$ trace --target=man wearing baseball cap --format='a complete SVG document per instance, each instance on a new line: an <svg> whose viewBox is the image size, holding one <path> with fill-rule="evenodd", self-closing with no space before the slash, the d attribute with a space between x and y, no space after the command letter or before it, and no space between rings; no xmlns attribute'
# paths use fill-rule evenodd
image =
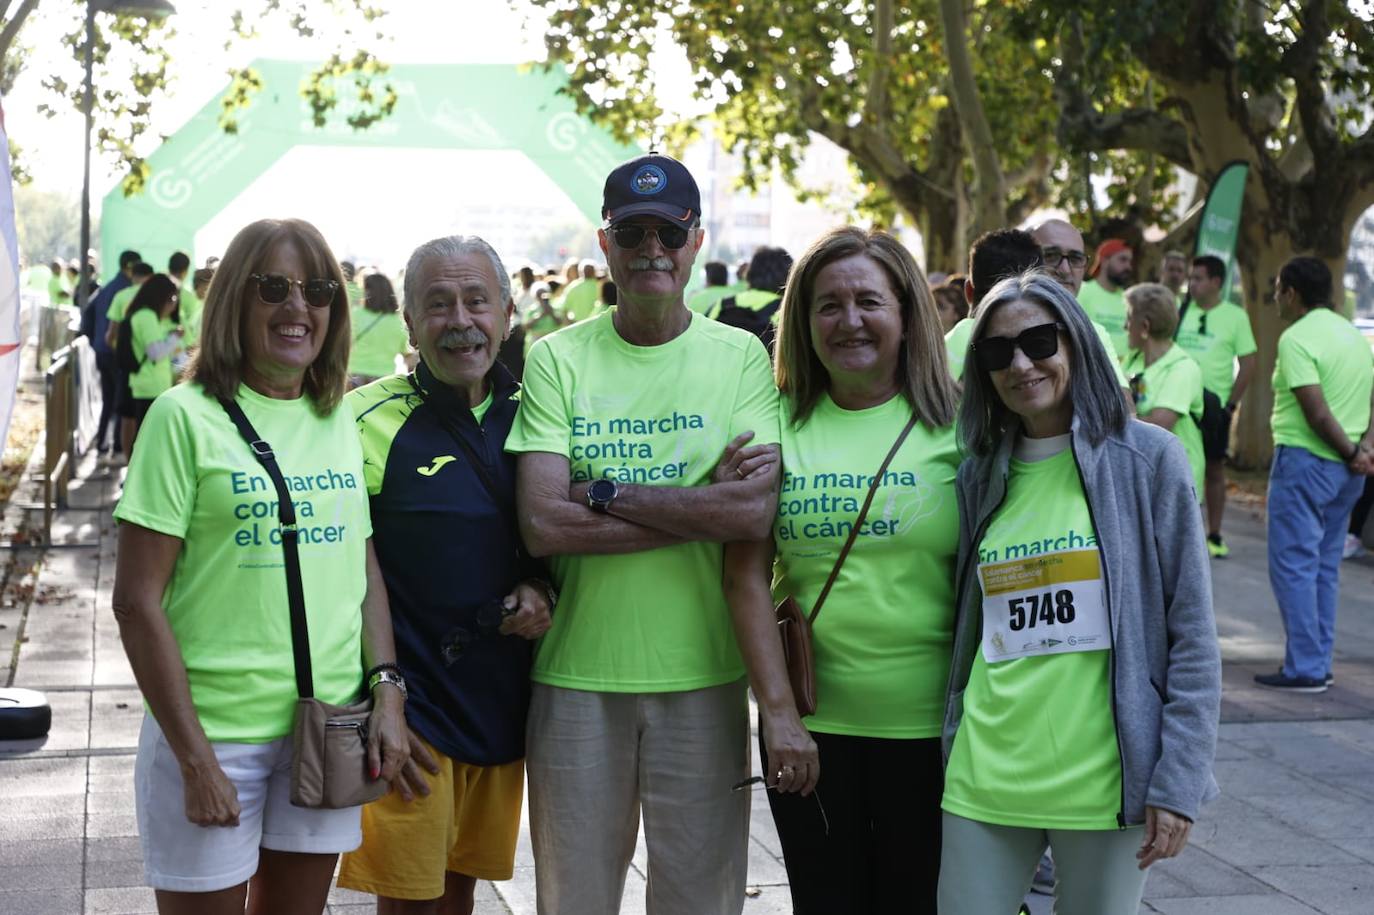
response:
<svg viewBox="0 0 1374 915"><path fill-rule="evenodd" d="M561 595L552 628L537 648L527 732L527 767L539 913L598 915L618 911L642 811L648 851L648 910L663 915L737 915L743 907L750 797L730 787L747 778L749 767L745 674L722 589L722 543L770 537L780 471L776 393L763 345L750 333L709 320L685 308L683 295L703 240L699 189L686 167L670 157L650 153L617 166L606 179L599 242L618 292L618 306L540 340L527 357L521 406L506 448L519 454L517 491L522 532L531 554L548 557Z"/></svg>
<svg viewBox="0 0 1374 915"><path fill-rule="evenodd" d="M1125 326L1126 308L1124 292L1131 281L1133 273L1133 251L1123 239L1113 238L1103 242L1098 246L1089 275L1093 279L1083 283L1077 298L1092 320L1106 327L1110 334L1117 353L1125 355L1129 348Z"/></svg>

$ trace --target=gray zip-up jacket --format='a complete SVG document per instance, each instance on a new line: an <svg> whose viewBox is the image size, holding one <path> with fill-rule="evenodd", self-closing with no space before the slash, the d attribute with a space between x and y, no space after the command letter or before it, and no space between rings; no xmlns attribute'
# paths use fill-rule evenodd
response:
<svg viewBox="0 0 1374 915"><path fill-rule="evenodd" d="M1123 795L1117 823L1122 826L1143 824L1147 804L1195 820L1200 807L1219 793L1212 773L1220 709L1221 667L1212 604L1210 574L1199 508L1186 455L1175 436L1159 427L1132 419L1123 433L1092 447L1074 422L1071 444L1102 556L1105 589L1113 642L1111 693L1122 766ZM957 618L942 744L947 761L962 714L964 692L982 636L982 594L977 575L977 546L1006 493L1010 461L1017 432L1012 431L992 455L966 458L958 471L957 488L961 527L957 572Z"/></svg>

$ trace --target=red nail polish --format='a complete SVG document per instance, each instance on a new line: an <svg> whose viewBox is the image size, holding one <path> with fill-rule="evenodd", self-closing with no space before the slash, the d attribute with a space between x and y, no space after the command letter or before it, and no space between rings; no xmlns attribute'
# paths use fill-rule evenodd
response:
<svg viewBox="0 0 1374 915"><path fill-rule="evenodd" d="M374 781L379 777L380 773L380 769L374 765L370 770L370 776Z"/></svg>

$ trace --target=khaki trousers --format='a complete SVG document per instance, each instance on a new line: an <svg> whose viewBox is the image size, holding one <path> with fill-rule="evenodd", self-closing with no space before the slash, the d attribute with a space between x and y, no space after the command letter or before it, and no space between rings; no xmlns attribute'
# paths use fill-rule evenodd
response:
<svg viewBox="0 0 1374 915"><path fill-rule="evenodd" d="M626 876L636 844L642 809L647 852L647 915L740 915L746 880L750 792L730 789L749 775L748 715L744 680L734 683L685 692L631 694L589 692L535 684L528 721L527 756L531 830L536 868L537 907L540 915L613 915L620 910Z"/></svg>

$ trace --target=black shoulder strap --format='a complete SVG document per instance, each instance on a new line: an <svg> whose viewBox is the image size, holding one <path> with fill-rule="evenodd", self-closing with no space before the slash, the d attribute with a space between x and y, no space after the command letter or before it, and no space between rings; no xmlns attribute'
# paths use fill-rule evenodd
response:
<svg viewBox="0 0 1374 915"><path fill-rule="evenodd" d="M256 458L272 481L277 492L281 542L283 550L291 621L292 642L297 691L301 698L313 698L313 678L308 630L298 549L298 535L294 505L271 446L259 436L239 404L231 399L219 398L219 402L230 418Z"/></svg>
<svg viewBox="0 0 1374 915"><path fill-rule="evenodd" d="M1184 299L1179 309L1178 323L1177 323L1173 337L1176 341L1183 325L1184 318L1191 303L1191 295L1185 294Z"/></svg>

